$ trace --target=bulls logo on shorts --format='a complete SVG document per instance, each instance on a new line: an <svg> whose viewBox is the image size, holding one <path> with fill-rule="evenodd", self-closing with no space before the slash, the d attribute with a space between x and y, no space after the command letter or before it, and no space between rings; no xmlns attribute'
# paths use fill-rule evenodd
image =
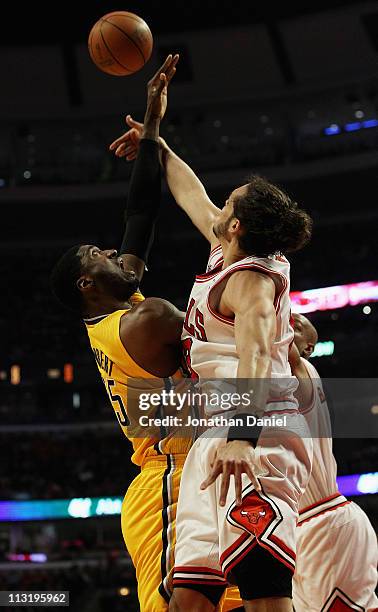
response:
<svg viewBox="0 0 378 612"><path fill-rule="evenodd" d="M255 490L243 498L241 506L235 506L230 513L230 518L239 526L248 532L254 535L258 538L276 517L276 514L270 504L266 500L262 499Z"/></svg>

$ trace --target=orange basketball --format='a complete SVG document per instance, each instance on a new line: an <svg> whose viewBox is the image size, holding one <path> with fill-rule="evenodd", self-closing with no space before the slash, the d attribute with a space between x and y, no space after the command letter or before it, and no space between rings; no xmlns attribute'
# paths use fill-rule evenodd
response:
<svg viewBox="0 0 378 612"><path fill-rule="evenodd" d="M142 68L151 56L153 45L153 40L151 32L145 21L135 14L124 11L107 13L95 23L90 32L88 42L89 53L93 61L99 69L109 74L117 76L125 76L136 72Z"/></svg>

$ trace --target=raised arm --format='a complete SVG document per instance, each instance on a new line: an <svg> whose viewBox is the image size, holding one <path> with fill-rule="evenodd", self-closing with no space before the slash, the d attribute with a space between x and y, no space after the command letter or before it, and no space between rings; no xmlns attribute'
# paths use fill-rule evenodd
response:
<svg viewBox="0 0 378 612"><path fill-rule="evenodd" d="M138 154L133 169L125 212L125 230L120 250L122 256L125 269L134 271L140 281L143 275L148 256L153 242L155 222L159 211L161 198L161 176L159 152L159 132L160 122L165 113L167 87L174 74L178 56L169 55L161 67L148 83L147 92L147 106Z"/></svg>
<svg viewBox="0 0 378 612"><path fill-rule="evenodd" d="M162 154L162 162L168 186L176 202L185 212L188 215L192 222L208 241L213 245L219 242L213 232L213 225L220 211L209 198L204 186L200 180L190 167L171 149L163 139L160 139Z"/></svg>
<svg viewBox="0 0 378 612"><path fill-rule="evenodd" d="M219 242L213 233L213 224L220 211L210 200L202 183L193 171L167 144L160 136L159 141L161 149L161 160L164 168L169 189L177 203L186 213L194 224L209 242L213 246ZM143 124L134 120L129 114L126 118L126 122L130 129L110 145L116 156L123 157L130 161L136 157L143 128Z"/></svg>

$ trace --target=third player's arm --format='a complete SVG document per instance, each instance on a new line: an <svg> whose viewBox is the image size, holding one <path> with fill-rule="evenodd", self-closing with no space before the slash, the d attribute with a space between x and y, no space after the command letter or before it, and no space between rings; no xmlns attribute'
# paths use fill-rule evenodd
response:
<svg viewBox="0 0 378 612"><path fill-rule="evenodd" d="M313 386L309 374L305 365L305 360L301 357L298 349L294 342L293 343L289 352L289 361L293 375L298 379L298 388L295 394L301 408L309 406L313 399Z"/></svg>

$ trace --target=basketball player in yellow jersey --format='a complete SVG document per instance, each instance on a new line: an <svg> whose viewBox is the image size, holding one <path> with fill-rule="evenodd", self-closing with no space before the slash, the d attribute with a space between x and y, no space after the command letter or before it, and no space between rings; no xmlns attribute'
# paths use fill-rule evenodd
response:
<svg viewBox="0 0 378 612"><path fill-rule="evenodd" d="M144 298L138 290L151 244L154 224L160 199L160 168L157 145L160 121L165 112L167 87L174 73L178 57L168 56L167 60L148 85L148 99L142 141L132 176L125 215L126 221L125 233L119 257L116 250L104 250L92 245L82 245L71 248L58 262L52 274L53 291L60 301L83 316L96 362L121 427L125 434L129 433L127 426L132 415L126 398L139 393L138 382L157 390L162 390L162 378L177 376L181 355L180 341L183 316L170 302L156 298ZM141 472L128 488L122 508L121 523L126 545L136 569L139 601L141 612L167 612L171 592L170 580L175 540L175 519L180 477L185 457L191 444L191 439L171 436L161 440L137 437L131 439L134 452L131 460L141 467ZM229 602L224 611L237 607Z"/></svg>

